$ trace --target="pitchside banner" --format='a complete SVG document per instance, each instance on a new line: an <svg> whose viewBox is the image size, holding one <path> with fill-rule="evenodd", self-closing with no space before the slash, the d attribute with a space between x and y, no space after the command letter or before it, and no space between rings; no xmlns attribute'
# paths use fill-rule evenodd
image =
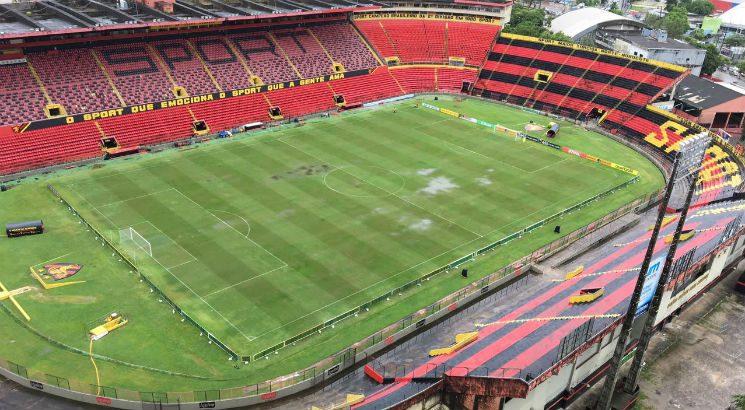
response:
<svg viewBox="0 0 745 410"><path fill-rule="evenodd" d="M221 92L180 98L152 103L147 103L99 111L30 122L20 126L14 127L14 131L19 133L51 127L88 121L92 121L132 114L199 103L243 96L247 95L265 93L265 92L338 80L370 74L372 69L359 70L285 82L281 83L268 84Z"/></svg>
<svg viewBox="0 0 745 410"><path fill-rule="evenodd" d="M648 309L655 292L657 285L659 281L664 263L664 257L660 257L652 261L646 273L644 283L639 300L639 303L636 312L636 316L640 315Z"/></svg>
<svg viewBox="0 0 745 410"><path fill-rule="evenodd" d="M490 128L496 131L504 132L512 136L517 136L525 140L540 144L558 150L560 150L568 154L574 155L593 162L636 176L638 176L639 171L585 153L565 146L561 146L546 140L539 138L514 130L505 127L500 125L494 124L478 119L466 116L457 112L426 103L422 103L423 107L429 109L457 118Z"/></svg>

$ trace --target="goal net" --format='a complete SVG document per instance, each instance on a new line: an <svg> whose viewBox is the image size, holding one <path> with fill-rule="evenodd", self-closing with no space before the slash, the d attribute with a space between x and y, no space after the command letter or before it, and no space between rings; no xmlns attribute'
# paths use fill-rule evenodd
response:
<svg viewBox="0 0 745 410"><path fill-rule="evenodd" d="M133 228L130 227L119 230L120 244L123 246L130 252L135 259L139 256L145 256L140 254L146 254L153 258L152 246L150 242Z"/></svg>

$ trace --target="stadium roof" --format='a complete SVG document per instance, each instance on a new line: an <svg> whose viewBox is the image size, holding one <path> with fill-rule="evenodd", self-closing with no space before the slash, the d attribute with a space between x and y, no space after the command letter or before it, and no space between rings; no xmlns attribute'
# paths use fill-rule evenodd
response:
<svg viewBox="0 0 745 410"><path fill-rule="evenodd" d="M690 106L703 110L711 108L745 96L744 94L709 80L704 79L694 75L689 75L678 84L676 89L674 98Z"/></svg>
<svg viewBox="0 0 745 410"><path fill-rule="evenodd" d="M745 2L743 2L722 14L719 18L721 19L722 25L730 27L736 27L745 28Z"/></svg>
<svg viewBox="0 0 745 410"><path fill-rule="evenodd" d="M153 7L149 7L141 1L131 0L39 0L5 4L0 1L0 38L25 37L62 33L69 33L129 29L154 25L171 27L185 24L248 20L293 15L329 13L338 13L375 8L397 6L408 2L407 0L391 1L367 0L173 0L173 13ZM424 5L444 8L461 9L475 7L482 9L491 7L498 9L510 4L510 0L424 0L415 3L420 6Z"/></svg>
<svg viewBox="0 0 745 410"><path fill-rule="evenodd" d="M551 23L551 31L555 33L560 32L574 39L578 39L586 34L595 30L600 26L606 26L615 24L622 25L629 25L637 27L644 25L632 19L612 13L598 8L586 7L568 12L553 19Z"/></svg>

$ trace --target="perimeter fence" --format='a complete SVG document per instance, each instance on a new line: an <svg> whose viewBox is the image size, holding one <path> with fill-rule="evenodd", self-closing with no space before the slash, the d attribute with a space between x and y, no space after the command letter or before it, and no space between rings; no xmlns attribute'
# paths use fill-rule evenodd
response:
<svg viewBox="0 0 745 410"><path fill-rule="evenodd" d="M150 404L179 406L183 408L208 408L218 401L231 400L230 405L249 405L284 397L323 382L358 363L367 361L376 352L392 344L423 326L438 320L470 302L480 298L494 288L526 273L531 263L541 260L605 225L637 209L645 208L658 201L661 195L660 191L636 198L599 219L540 248L512 263L369 336L351 346L308 367L290 374L262 382L230 388L176 392L156 392L140 391L114 386L101 386L27 367L22 364L0 358L0 373L13 380L24 385L75 400L121 408L143 408ZM394 298L433 276L493 250L566 214L589 204L601 196L596 196L567 209L500 240L425 276L387 293L387 297ZM116 252L115 247L93 227L87 226ZM632 179L600 195L606 196L611 192L635 181ZM382 297L359 307L363 309L386 298ZM355 313L339 316L333 323L339 322ZM53 187L48 187L64 203L69 206ZM203 329L196 322L191 321L195 327ZM17 322L22 325L30 326L22 321ZM182 316L189 317L178 309ZM147 282L157 292L156 287Z"/></svg>

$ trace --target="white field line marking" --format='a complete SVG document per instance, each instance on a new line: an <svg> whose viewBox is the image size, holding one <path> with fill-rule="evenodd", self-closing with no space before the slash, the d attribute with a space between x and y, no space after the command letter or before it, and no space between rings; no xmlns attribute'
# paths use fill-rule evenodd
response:
<svg viewBox="0 0 745 410"><path fill-rule="evenodd" d="M197 261L198 259L190 252L164 232L147 219L134 225L130 225L130 227L134 227L134 226L146 223L162 234L167 239L189 255L193 259L187 262ZM181 264L188 263L185 262ZM168 268L171 269L173 268Z"/></svg>
<svg viewBox="0 0 745 410"><path fill-rule="evenodd" d="M167 268L165 268L169 270L178 268L179 267L183 266L189 263L195 262L197 260L195 259L196 260L191 260L183 262L173 266Z"/></svg>
<svg viewBox="0 0 745 410"><path fill-rule="evenodd" d="M474 238L453 248L398 272L366 287L337 300L284 324L275 328L264 332L256 336L257 339L267 334L274 332L294 323L336 304L351 297L363 292L381 283L396 277L432 260L465 246L468 245L481 238ZM486 237L516 222L529 217L536 213L540 212L549 207L559 204L562 201L557 201L524 217L499 227L484 235ZM583 191L583 193L590 190L590 189Z"/></svg>
<svg viewBox="0 0 745 410"><path fill-rule="evenodd" d="M173 188L170 188L162 190L153 192L122 200L116 201L101 205L98 205L99 208L104 208L109 206L118 204L134 200L156 195L161 193L166 192L173 190Z"/></svg>
<svg viewBox="0 0 745 410"><path fill-rule="evenodd" d="M258 275L252 277L236 283L215 291L209 293L205 295L205 298L209 298L209 297L227 290L232 288L243 284L263 276L271 273L277 270L287 267L287 265L281 266L262 273Z"/></svg>
<svg viewBox="0 0 745 410"><path fill-rule="evenodd" d="M172 188L182 196L209 214L213 217L245 239L261 249L278 261L285 266L289 266L286 262L269 251L261 245L254 241L250 238L242 234L238 231L231 225L222 219L217 216L212 212L189 197L176 188Z"/></svg>
<svg viewBox="0 0 745 410"><path fill-rule="evenodd" d="M407 203L427 213L458 227L463 230L468 232L478 237L476 239L483 237L484 236L471 230L451 220L424 208L408 200L394 192L389 191L354 175L347 171L345 166L341 166L333 165L336 169L349 175L354 178L363 182L390 195L395 197L402 201ZM308 156L312 157L321 162L328 162L320 158L303 150L288 142L280 139L281 142Z"/></svg>
<svg viewBox="0 0 745 410"><path fill-rule="evenodd" d="M65 254L48 260L43 262L41 262L35 265L33 265L34 267L49 263L65 257L71 254L71 252Z"/></svg>
<svg viewBox="0 0 745 410"><path fill-rule="evenodd" d="M107 220L111 225L114 229L118 231L120 229L118 225L116 224L106 215L94 205L83 195L79 192L77 190L71 189L72 193L73 192L86 202L95 212L97 212Z"/></svg>
<svg viewBox="0 0 745 410"><path fill-rule="evenodd" d="M248 238L251 230L251 227L248 221L243 217L234 213L227 211L212 209L214 210L210 210L211 212L215 212L228 214L236 217L241 219L245 224L248 229L247 228L247 233L243 236L247 238Z"/></svg>
<svg viewBox="0 0 745 410"><path fill-rule="evenodd" d="M557 165L563 162L567 161L572 158L567 156L567 157L559 161L551 163L543 167L536 170L529 172L532 173L536 173L548 168L553 167L551 166Z"/></svg>
<svg viewBox="0 0 745 410"><path fill-rule="evenodd" d="M473 154L490 160L495 161L513 168L523 173L527 173L531 174L542 170L547 167L555 165L568 159L568 157L560 161L552 162L544 167L537 170L529 171L503 161L497 158L492 157L479 152L474 151L459 144L443 139L431 134L422 131L422 133L438 140L447 144L452 145L464 150ZM525 151L524 149L519 152Z"/></svg>
<svg viewBox="0 0 745 410"><path fill-rule="evenodd" d="M175 279L183 285L187 289L198 298L207 306L212 310L219 316L228 324L240 334L249 342L255 340L255 337L249 336L245 334L239 329L219 311L210 304L201 296L197 293L189 286L177 276L168 268L166 268L157 258L153 257L151 258L165 270Z"/></svg>
<svg viewBox="0 0 745 410"><path fill-rule="evenodd" d="M162 163L169 163L175 161L172 159L168 159L155 157L151 157L148 161L152 161L155 163L148 165L132 164L132 169L128 169L114 172L104 175L87 178L83 181L74 183L70 185L83 185L91 183L94 181L106 179L111 177L124 175L142 171L147 169L156 168L162 165Z"/></svg>

